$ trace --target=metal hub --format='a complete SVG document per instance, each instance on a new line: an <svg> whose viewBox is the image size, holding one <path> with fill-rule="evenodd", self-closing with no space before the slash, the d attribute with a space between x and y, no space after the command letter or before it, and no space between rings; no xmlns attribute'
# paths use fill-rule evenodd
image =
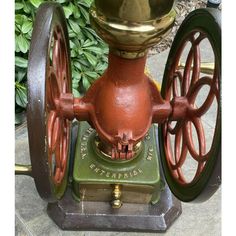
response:
<svg viewBox="0 0 236 236"><path fill-rule="evenodd" d="M96 150L103 155L104 158L111 160L125 161L127 161L135 159L141 151L142 149L142 141L138 142L134 147L132 151L132 156L130 155L129 154L127 149L122 149L121 152L116 151L114 147L101 141L101 140L97 134L94 138L93 142L94 142Z"/></svg>

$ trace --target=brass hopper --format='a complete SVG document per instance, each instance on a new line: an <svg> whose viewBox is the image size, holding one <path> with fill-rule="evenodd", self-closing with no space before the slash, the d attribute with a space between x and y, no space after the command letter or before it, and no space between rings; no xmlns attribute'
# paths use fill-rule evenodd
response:
<svg viewBox="0 0 236 236"><path fill-rule="evenodd" d="M93 27L101 38L108 43L112 52L121 57L128 58L133 58L142 57L147 53L147 49L161 41L166 36L173 26L176 14L173 8L174 0L120 0L116 1L102 0L95 0L90 12L90 21Z"/></svg>

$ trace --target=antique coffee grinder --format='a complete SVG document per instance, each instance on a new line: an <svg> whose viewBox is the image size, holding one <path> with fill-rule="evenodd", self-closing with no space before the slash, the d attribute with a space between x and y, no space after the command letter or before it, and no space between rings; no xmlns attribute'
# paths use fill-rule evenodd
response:
<svg viewBox="0 0 236 236"><path fill-rule="evenodd" d="M181 213L181 201L204 201L211 197L220 185L221 179L221 35L219 12L214 9L199 9L189 14L180 27L172 45L166 65L161 91L158 90L156 84L144 73L148 49L162 40L172 29L175 19L174 0L95 0L90 10L90 22L97 33L109 46L109 62L107 70L89 89L82 98L74 97L72 93L69 43L66 23L62 7L58 3L43 3L38 10L34 25L31 43L28 68L28 97L27 118L31 166L17 166L16 174L30 174L34 179L39 195L48 202L48 215L63 229L72 230L91 229L96 230L151 231L165 231L169 226ZM209 42L213 63L203 62L201 47L203 40ZM212 137L207 137L204 123L212 119ZM185 172L189 162L190 172ZM199 98L202 90L204 95ZM210 109L210 115L205 117Z"/></svg>

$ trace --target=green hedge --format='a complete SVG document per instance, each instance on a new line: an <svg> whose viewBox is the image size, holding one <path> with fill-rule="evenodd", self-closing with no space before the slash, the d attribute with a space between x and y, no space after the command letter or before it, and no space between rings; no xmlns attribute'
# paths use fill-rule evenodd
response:
<svg viewBox="0 0 236 236"><path fill-rule="evenodd" d="M62 5L66 16L70 42L70 46L72 69L72 76L73 92L74 96L79 97L82 92L88 89L93 82L95 80L103 73L107 66L107 58L108 48L106 44L99 38L91 27L89 21L89 15L88 10L93 0L54 0ZM18 124L22 122L22 111L25 110L27 102L27 89L26 85L27 75L27 61L33 25L37 9L44 0L15 0L15 104L16 102L15 108L16 116L15 123Z"/></svg>

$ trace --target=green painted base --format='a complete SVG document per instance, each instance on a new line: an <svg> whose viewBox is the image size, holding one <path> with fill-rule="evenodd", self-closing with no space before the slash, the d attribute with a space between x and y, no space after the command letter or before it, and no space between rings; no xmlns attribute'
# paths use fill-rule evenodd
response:
<svg viewBox="0 0 236 236"><path fill-rule="evenodd" d="M94 140L97 132L89 126L87 122L80 122L79 126L77 143L76 146L73 176L73 188L75 199L99 201L109 201L111 198L112 184L120 184L122 187L122 202L149 203L157 203L160 197L161 188L163 187L160 179L159 166L157 156L155 129L153 125L142 142L141 146L141 150L133 160L112 160L106 157L98 151L94 143Z"/></svg>

